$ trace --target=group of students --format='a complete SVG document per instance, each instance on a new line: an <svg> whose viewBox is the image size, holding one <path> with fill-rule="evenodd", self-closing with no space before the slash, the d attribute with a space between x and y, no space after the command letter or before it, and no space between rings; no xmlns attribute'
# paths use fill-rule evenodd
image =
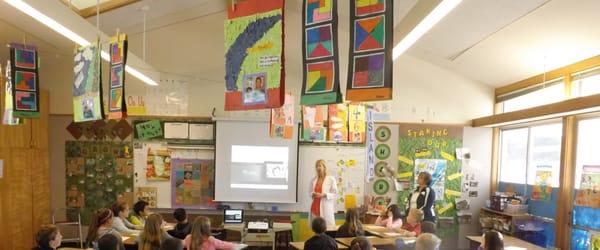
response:
<svg viewBox="0 0 600 250"><path fill-rule="evenodd" d="M236 249L236 244L216 239L211 233L211 222L209 218L202 216L196 217L192 223L188 223L187 212L181 208L175 209L173 215L177 222L173 229L168 231L163 230L165 222L160 214L155 213L151 214L147 202L139 200L134 206L134 212L130 215L129 204L122 202L117 202L109 208L101 208L94 213L87 234L85 245L96 250L125 250L123 236L137 236L136 242L139 250L179 250L185 248L189 250L195 250ZM58 228L53 225L43 225L36 235L37 246L33 250L56 250L61 244L62 236Z"/></svg>
<svg viewBox="0 0 600 250"><path fill-rule="evenodd" d="M377 218L375 224L379 226L383 226L390 230L398 233L403 236L414 237L418 237L414 247L417 249L437 249L442 241L435 235L435 223L428 221L423 221L424 214L420 209L410 208L405 224L398 206L394 204L388 207L385 213ZM351 250L364 250L371 249L370 243L364 238L365 234L357 209L351 208L346 211L345 222L340 226L335 234L335 237L357 237L351 246ZM315 217L311 223L311 227L315 234L312 238L305 242L304 248L308 250L321 249L337 249L337 244L333 238L325 233L327 228L325 220L320 217ZM404 242L401 239L396 242L398 249L403 249ZM407 249L412 247L407 246Z"/></svg>

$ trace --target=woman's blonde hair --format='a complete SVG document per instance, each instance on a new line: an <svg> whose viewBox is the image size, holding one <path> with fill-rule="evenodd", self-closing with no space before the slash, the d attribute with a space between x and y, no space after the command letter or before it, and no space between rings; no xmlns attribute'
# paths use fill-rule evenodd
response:
<svg viewBox="0 0 600 250"><path fill-rule="evenodd" d="M161 214L150 214L146 220L143 233L143 242L140 243L140 250L146 250L159 249L162 241L163 236L163 232L161 227L163 220Z"/></svg>
<svg viewBox="0 0 600 250"><path fill-rule="evenodd" d="M327 171L327 168L325 160L321 159L319 160L317 160L315 166L316 169L319 165L322 165L324 169L325 175Z"/></svg>
<svg viewBox="0 0 600 250"><path fill-rule="evenodd" d="M211 235L211 226L209 218L203 216L199 216L194 220L191 231L191 240L189 250L197 250L201 249L202 245L206 239Z"/></svg>

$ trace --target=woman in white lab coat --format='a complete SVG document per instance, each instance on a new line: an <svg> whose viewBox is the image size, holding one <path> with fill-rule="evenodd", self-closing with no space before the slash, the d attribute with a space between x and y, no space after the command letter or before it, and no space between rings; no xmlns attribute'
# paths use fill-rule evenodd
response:
<svg viewBox="0 0 600 250"><path fill-rule="evenodd" d="M337 184L335 178L331 176L327 176L327 172L325 162L324 160L318 160L315 167L317 175L311 183L309 194L312 200L309 218L311 222L314 217L322 217L326 222L328 226L335 226L335 201L337 194Z"/></svg>

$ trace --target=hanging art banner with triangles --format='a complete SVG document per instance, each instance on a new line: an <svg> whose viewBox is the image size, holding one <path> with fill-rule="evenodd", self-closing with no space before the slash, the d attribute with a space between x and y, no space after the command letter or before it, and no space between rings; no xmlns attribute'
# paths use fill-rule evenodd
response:
<svg viewBox="0 0 600 250"><path fill-rule="evenodd" d="M235 1L228 1L228 17L224 24L226 69L225 81L226 85L225 106L225 111L277 108L283 106L285 91L284 36L284 0L239 0Z"/></svg>
<svg viewBox="0 0 600 250"><path fill-rule="evenodd" d="M12 43L10 47L11 68L10 72L13 102L12 105L13 110L12 115L17 118L39 118L40 113L39 98L39 77L38 70L39 62L36 48L35 46Z"/></svg>
<svg viewBox="0 0 600 250"><path fill-rule="evenodd" d="M101 47L99 41L86 46L79 47L75 52L74 61L75 65L74 67L73 98L73 113L75 122L79 122L97 120L104 120L102 92L101 75Z"/></svg>
<svg viewBox="0 0 600 250"><path fill-rule="evenodd" d="M339 77L339 71L337 31L337 0L303 0L303 86L301 92L301 105L317 105L338 103L342 101L340 90Z"/></svg>
<svg viewBox="0 0 600 250"><path fill-rule="evenodd" d="M126 34L121 34L114 37L111 37L109 46L110 52L110 81L108 99L109 97L108 115L108 119L121 119L127 117L127 111L125 99L125 68L127 56L127 38Z"/></svg>
<svg viewBox="0 0 600 250"><path fill-rule="evenodd" d="M393 0L351 0L350 3L350 50L346 100L353 101L375 101L392 99L392 93L393 62L392 58L393 42Z"/></svg>

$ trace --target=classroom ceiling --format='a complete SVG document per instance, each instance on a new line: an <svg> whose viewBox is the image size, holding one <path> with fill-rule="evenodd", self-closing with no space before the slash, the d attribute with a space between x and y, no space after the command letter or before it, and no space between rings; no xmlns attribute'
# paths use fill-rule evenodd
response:
<svg viewBox="0 0 600 250"><path fill-rule="evenodd" d="M464 0L461 4L412 47L407 53L421 58L478 82L496 87L511 83L572 62L600 54L600 30L595 27L598 20L596 10L600 9L600 1L594 0L567 1L563 0ZM165 74L199 81L208 84L222 84L224 72L223 25L227 0L144 0L101 14L100 29L109 36L118 30L129 34L131 52L142 58L143 26L143 6L149 6L146 15L146 62ZM0 29L12 25L31 34L48 44L48 51L56 51L55 56L68 55L72 52L73 43L2 2L0 6L0 16L6 23L0 22ZM286 0L286 59L289 74L301 74L301 32L301 0ZM348 16L349 6L347 1L339 1L340 23L340 41L348 41ZM417 0L395 1L395 24L409 12ZM9 33L1 32L0 42L19 40L24 36L18 32ZM340 43L341 71L345 70L347 44ZM94 25L97 18L91 17L86 20Z"/></svg>

